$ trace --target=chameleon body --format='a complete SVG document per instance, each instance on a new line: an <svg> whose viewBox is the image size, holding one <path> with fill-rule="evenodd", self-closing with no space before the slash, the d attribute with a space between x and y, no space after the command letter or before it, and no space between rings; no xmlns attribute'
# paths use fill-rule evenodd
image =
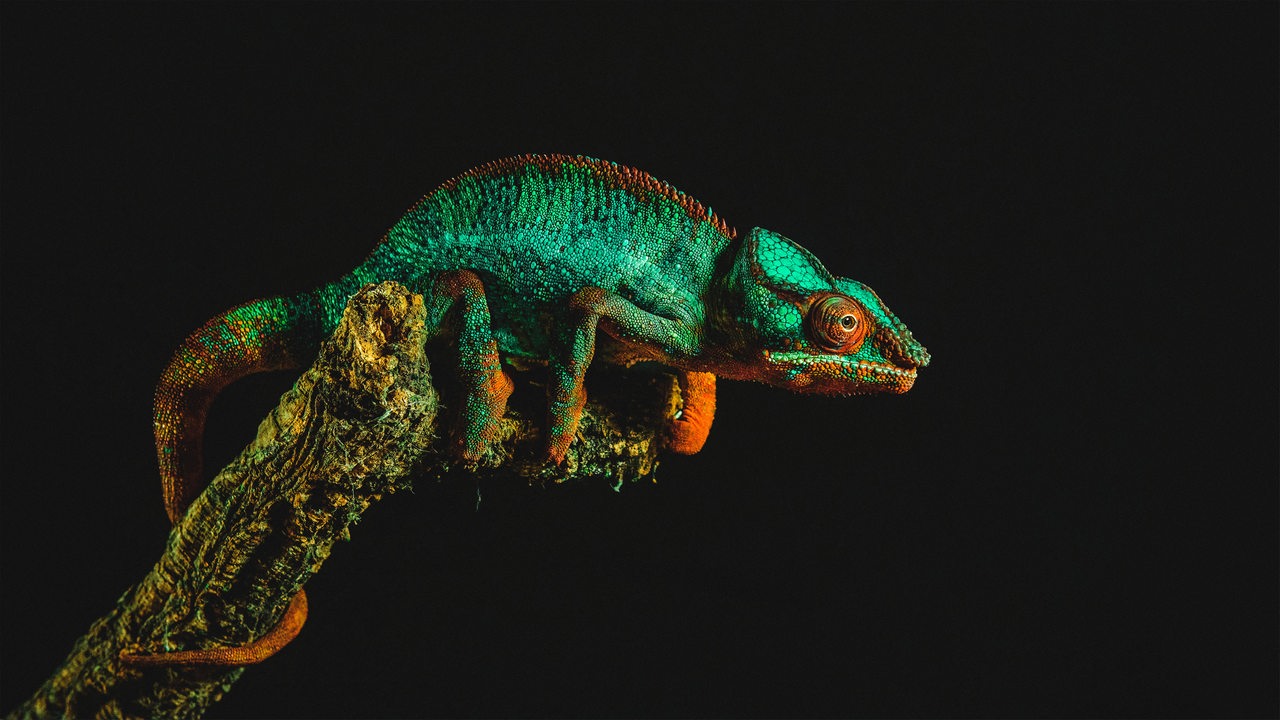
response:
<svg viewBox="0 0 1280 720"><path fill-rule="evenodd" d="M903 393L930 356L871 289L856 281L832 276L811 253L777 233L757 227L741 238L711 209L644 172L583 156L527 155L488 163L446 182L407 211L360 266L337 281L298 296L252 301L215 317L186 339L162 375L155 398L155 436L166 510L175 524L201 488L200 443L205 414L215 395L228 383L253 372L298 366L314 356L321 340L334 331L348 298L367 283L394 279L423 294L434 328L453 318L465 391L460 422L453 432L453 450L461 459L476 460L492 440L513 384L500 364L503 356L545 362L549 366L547 460L562 463L574 436L585 399L583 377L593 358L623 365L652 360L676 369L685 407L671 423L667 443L675 452L696 453L705 441L714 412L715 377L757 381L797 391L831 394ZM301 593L278 628L245 648L127 656L135 664L243 664L267 657L299 630L306 602Z"/></svg>

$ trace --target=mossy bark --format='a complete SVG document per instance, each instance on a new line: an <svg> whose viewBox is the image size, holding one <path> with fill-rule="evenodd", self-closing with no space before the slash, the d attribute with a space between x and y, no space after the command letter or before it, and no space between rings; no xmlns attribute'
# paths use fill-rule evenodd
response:
<svg viewBox="0 0 1280 720"><path fill-rule="evenodd" d="M649 476L655 468L662 432L678 401L674 379L661 373L633 373L593 368L592 374L610 376L592 384L579 435L562 467L548 467L543 461L544 402L540 389L518 372L516 390L502 425L502 440L478 464L459 467L446 448L454 384L446 372L433 379L427 353L441 350L440 368L448 365L449 343L429 344L422 299L393 282L367 286L349 302L343 320L318 357L260 426L255 440L212 481L171 534L165 552L145 578L121 596L115 608L92 625L46 682L9 717L198 717L230 687L246 668L179 667L136 669L122 667L118 654L242 645L273 627L296 592L321 566L333 547L372 502L423 480L537 482L600 479L616 484Z"/></svg>

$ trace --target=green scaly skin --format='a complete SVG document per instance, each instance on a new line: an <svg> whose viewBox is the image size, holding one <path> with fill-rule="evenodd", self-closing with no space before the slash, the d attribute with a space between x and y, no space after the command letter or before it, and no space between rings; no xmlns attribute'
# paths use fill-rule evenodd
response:
<svg viewBox="0 0 1280 720"><path fill-rule="evenodd" d="M297 366L314 356L320 342L336 328L348 298L366 283L395 280L423 294L437 329L452 313L466 395L453 449L464 461L478 459L493 439L512 384L500 365L503 356L547 363L549 369L548 460L559 464L569 450L585 399L581 381L599 346L602 361L625 364L652 360L677 369L686 407L673 423L669 444L675 452L696 453L705 439L714 413L714 377L756 381L796 391L843 395L907 391L930 356L870 288L853 280L832 276L809 252L777 233L756 227L742 238L707 207L643 172L583 156L529 155L489 163L449 181L408 210L362 264L342 279L299 296L254 301L216 317L185 340L160 380L155 401L156 444L168 514L175 524L200 488L200 438L208 405L224 385L253 372ZM217 656L213 650L130 657L136 664L243 664L265 658L280 642L265 650Z"/></svg>

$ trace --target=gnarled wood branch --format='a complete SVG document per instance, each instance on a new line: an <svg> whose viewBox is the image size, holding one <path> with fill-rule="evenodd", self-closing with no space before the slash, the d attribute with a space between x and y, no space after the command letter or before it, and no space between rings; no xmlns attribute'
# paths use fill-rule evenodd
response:
<svg viewBox="0 0 1280 720"><path fill-rule="evenodd" d="M452 398L448 373L436 377L445 399L442 405L429 365L423 299L395 283L368 286L350 300L342 322L313 363L260 426L255 440L212 481L171 534L164 553L146 577L123 594L114 609L94 623L44 684L10 717L198 717L229 688L245 668L173 667L138 669L122 667L118 654L242 645L273 627L298 589L321 567L336 540L348 537L348 529L373 502L417 482L458 476L513 482L605 479L617 483L650 475L656 465L661 433L678 400L674 379L662 374L617 374L593 388L576 441L563 467L549 469L543 461L543 396L520 377L503 425L502 439L477 466L457 468L443 446L450 420L446 405Z"/></svg>

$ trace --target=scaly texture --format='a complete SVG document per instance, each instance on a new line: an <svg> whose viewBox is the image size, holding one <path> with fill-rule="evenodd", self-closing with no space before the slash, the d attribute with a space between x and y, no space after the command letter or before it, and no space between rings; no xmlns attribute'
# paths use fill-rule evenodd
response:
<svg viewBox="0 0 1280 720"><path fill-rule="evenodd" d="M413 206L388 232L363 263L342 279L299 296L251 302L213 319L185 341L161 379L155 402L156 442L167 512L175 523L200 488L199 442L209 402L226 383L251 372L297 365L336 326L348 298L366 283L396 280L425 295L432 331L448 330L456 337L463 390L452 447L462 461L480 461L493 442L513 384L500 365L503 358L547 363L548 373L547 459L561 464L571 451L584 403L583 378L594 358L626 366L647 360L676 369L684 403L672 417L667 447L688 454L702 448L715 412L715 377L758 381L797 391L844 394L908 391L929 355L869 287L831 274L809 252L777 233L755 227L743 239L708 207L643 172L583 156L527 155L489 163L448 181Z"/></svg>

